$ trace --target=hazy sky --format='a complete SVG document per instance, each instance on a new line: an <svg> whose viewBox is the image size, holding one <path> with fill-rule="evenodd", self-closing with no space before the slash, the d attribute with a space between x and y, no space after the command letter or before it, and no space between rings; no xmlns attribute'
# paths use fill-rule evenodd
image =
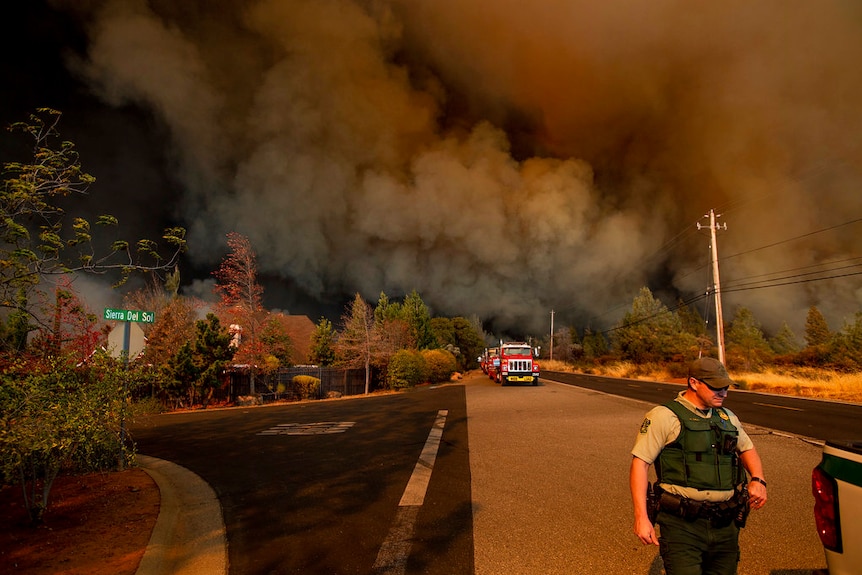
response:
<svg viewBox="0 0 862 575"><path fill-rule="evenodd" d="M746 305L769 331L787 320L800 336L808 307L817 304L835 330L862 305L862 276L821 278L862 272L862 70L862 4L849 0L695 3L682 1L490 0L58 0L10 10L29 32L23 42L4 38L3 123L18 120L37 105L55 105L64 112L64 135L79 144L85 165L98 179L87 209L120 212L133 231L155 236L168 221L189 228L189 272L205 280L226 251L225 233L235 230L251 238L267 282L267 305L316 318L325 310L339 312L355 291L374 303L381 290L396 298L416 288L437 315L479 315L489 330L506 329L513 335L546 333L552 308L558 322L603 329L618 319L644 284L669 304L704 293L709 283L709 233L695 226L711 208L722 214L718 245L727 322L736 306ZM706 316L712 305L702 300L697 307Z"/></svg>

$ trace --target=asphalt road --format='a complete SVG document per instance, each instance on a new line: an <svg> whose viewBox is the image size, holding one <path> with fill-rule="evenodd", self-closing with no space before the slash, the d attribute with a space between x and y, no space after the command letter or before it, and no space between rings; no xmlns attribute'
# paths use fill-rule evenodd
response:
<svg viewBox="0 0 862 575"><path fill-rule="evenodd" d="M855 440L862 437L862 404L857 404L737 390L731 390L724 404L746 422L818 440ZM663 403L674 397L684 386L676 384L558 372L545 372L545 378L590 389L656 403Z"/></svg>
<svg viewBox="0 0 862 575"><path fill-rule="evenodd" d="M662 573L657 547L643 546L632 532L633 522L628 484L630 450L645 412L655 404L543 380L539 387L502 387L482 381L468 384L467 395L474 520L475 568L476 575L582 575L602 573L618 575L658 575ZM752 514L741 536L741 560L738 575L809 575L815 570L825 568L825 560L814 526L810 488L811 471L820 459L820 447L791 435L773 433L770 429L745 425L763 459L769 486L769 502L765 508Z"/></svg>
<svg viewBox="0 0 862 575"><path fill-rule="evenodd" d="M230 574L234 575L309 574L371 574L379 552L394 523L401 498L440 410L447 410L445 427L425 500L418 515L406 572L445 575L473 572L472 525L464 386L450 386L411 393L301 404L160 415L132 429L140 453L175 462L195 472L212 486L222 504L227 532Z"/></svg>
<svg viewBox="0 0 862 575"><path fill-rule="evenodd" d="M661 574L657 547L643 547L633 534L627 475L630 449L643 415L652 404L544 380L540 386L499 386L482 376L464 382L402 394L292 405L161 415L133 428L139 452L179 463L201 476L215 489L224 509L231 575L374 573L374 565L402 515L399 504L441 411L447 415L424 501L417 510L407 558L400 573L454 575ZM820 446L766 428L747 426L764 460L771 497L766 509L754 513L742 535L742 559L738 575L807 575L826 566L813 523L810 472L819 460Z"/></svg>

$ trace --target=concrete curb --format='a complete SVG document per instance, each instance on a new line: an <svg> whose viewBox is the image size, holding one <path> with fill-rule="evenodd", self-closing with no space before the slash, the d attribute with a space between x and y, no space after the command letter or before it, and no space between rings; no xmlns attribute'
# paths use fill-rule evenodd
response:
<svg viewBox="0 0 862 575"><path fill-rule="evenodd" d="M135 575L226 575L228 562L226 535L221 506L213 489L196 474L185 468L165 460L138 454L135 460L155 481L160 490L161 500L159 515L145 553Z"/></svg>

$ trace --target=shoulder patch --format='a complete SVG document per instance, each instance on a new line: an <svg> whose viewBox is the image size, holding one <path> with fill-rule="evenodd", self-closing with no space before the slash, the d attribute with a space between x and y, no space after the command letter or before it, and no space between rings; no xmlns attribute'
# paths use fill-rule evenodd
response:
<svg viewBox="0 0 862 575"><path fill-rule="evenodd" d="M651 423L650 419L646 418L645 418L642 423L639 432L641 434L646 434Z"/></svg>

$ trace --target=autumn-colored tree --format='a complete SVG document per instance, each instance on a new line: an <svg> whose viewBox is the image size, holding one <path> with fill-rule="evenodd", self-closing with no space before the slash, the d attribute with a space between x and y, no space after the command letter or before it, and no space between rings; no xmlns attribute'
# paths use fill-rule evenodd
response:
<svg viewBox="0 0 862 575"><path fill-rule="evenodd" d="M262 305L263 288L257 282L257 259L256 254L248 238L236 232L231 232L226 235L229 252L214 275L218 281L214 291L220 297L219 306L220 316L228 319L229 326L237 326L240 330L239 344L234 358L237 363L247 365L250 373L250 394L255 396L255 375L265 372L267 363L267 350L262 338L264 324L267 314Z"/></svg>
<svg viewBox="0 0 862 575"><path fill-rule="evenodd" d="M377 349L375 337L375 328L374 315L371 308L357 291L349 309L342 317L342 329L338 338L336 346L339 361L345 365L352 367L363 367L365 371L365 393L370 392L371 361Z"/></svg>
<svg viewBox="0 0 862 575"><path fill-rule="evenodd" d="M50 320L43 323L36 329L37 333L31 345L32 350L41 357L64 358L74 364L84 363L94 351L104 335L98 328L98 316L90 311L77 295L69 276L63 276L54 290L54 301L50 304L46 304L46 315Z"/></svg>
<svg viewBox="0 0 862 575"><path fill-rule="evenodd" d="M195 298L177 297L170 300L155 313L155 319L147 335L147 345L144 351L144 357L147 363L157 366L162 366L187 342L193 342L195 335L195 322L203 303Z"/></svg>

